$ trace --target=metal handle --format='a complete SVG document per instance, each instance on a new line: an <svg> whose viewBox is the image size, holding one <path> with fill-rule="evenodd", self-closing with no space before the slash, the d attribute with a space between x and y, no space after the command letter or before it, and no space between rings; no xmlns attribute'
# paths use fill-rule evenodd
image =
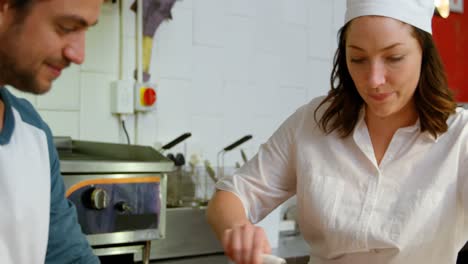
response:
<svg viewBox="0 0 468 264"><path fill-rule="evenodd" d="M163 146L162 147L163 150L166 150L171 148L183 141L191 136L191 133L187 132L188 133L185 133L175 139Z"/></svg>
<svg viewBox="0 0 468 264"><path fill-rule="evenodd" d="M244 143L252 138L252 135L247 135L245 136L228 146L223 149L226 152L231 150L235 148Z"/></svg>

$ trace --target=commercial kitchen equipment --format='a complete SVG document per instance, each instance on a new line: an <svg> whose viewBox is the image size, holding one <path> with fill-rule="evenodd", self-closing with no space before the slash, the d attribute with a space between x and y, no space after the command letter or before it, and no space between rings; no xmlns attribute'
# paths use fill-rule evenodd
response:
<svg viewBox="0 0 468 264"><path fill-rule="evenodd" d="M151 242L165 237L166 225L166 196L167 174L175 169L173 162L151 147L74 140L62 137L54 139L59 155L61 169L66 189L66 195L76 206L79 222L96 255L101 256L127 254L141 254L144 264L149 262Z"/></svg>

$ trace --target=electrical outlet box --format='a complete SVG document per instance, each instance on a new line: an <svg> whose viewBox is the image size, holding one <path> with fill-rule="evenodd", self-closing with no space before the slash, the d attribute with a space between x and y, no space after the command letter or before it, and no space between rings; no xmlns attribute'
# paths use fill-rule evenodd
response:
<svg viewBox="0 0 468 264"><path fill-rule="evenodd" d="M134 114L134 82L130 80L120 80L112 82L111 87L111 112L115 114Z"/></svg>
<svg viewBox="0 0 468 264"><path fill-rule="evenodd" d="M152 111L156 109L157 95L157 93L156 84L152 83L136 83L134 87L134 96L135 100L134 101L135 111L145 112L146 111Z"/></svg>

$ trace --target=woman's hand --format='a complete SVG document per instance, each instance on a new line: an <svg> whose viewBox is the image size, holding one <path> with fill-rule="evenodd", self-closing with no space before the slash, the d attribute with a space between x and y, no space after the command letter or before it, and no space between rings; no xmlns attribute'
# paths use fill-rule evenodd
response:
<svg viewBox="0 0 468 264"><path fill-rule="evenodd" d="M250 223L246 223L246 224L225 230L223 234L222 241L223 247L227 256L237 264L262 264L261 254L270 254L271 250L265 231L260 227L255 226Z"/></svg>

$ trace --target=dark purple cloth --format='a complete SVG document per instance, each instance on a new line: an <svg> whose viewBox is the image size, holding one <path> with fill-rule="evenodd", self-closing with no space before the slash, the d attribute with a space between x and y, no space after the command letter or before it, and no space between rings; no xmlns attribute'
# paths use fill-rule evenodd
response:
<svg viewBox="0 0 468 264"><path fill-rule="evenodd" d="M143 0L143 35L146 36L153 37L157 29L162 22L167 19L172 19L171 10L176 0ZM131 9L135 12L137 7L136 1L132 4Z"/></svg>

